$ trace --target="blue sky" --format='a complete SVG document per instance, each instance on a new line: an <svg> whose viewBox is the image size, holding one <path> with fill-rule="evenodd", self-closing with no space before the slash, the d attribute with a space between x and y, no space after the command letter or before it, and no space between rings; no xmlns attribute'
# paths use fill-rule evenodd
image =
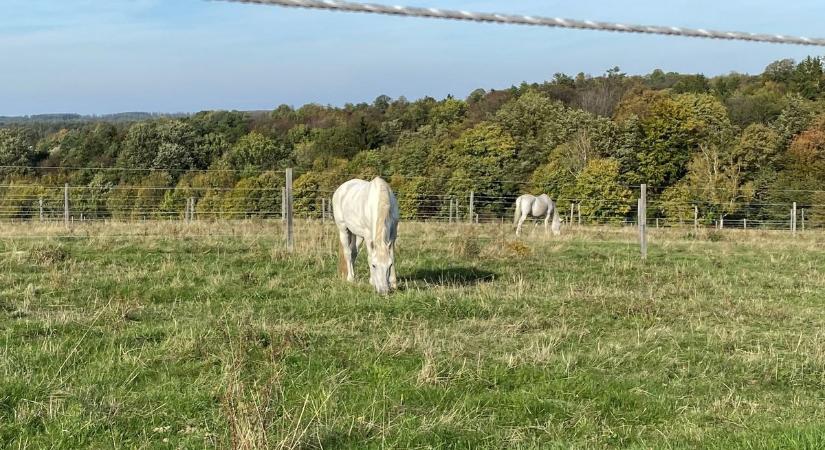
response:
<svg viewBox="0 0 825 450"><path fill-rule="evenodd" d="M303 10L199 0L2 0L0 18L0 116L60 112L99 114L125 111L190 112L208 109L271 109L282 103L297 105L309 102L339 105L348 102L370 101L380 94L413 99L426 95L463 97L476 88L504 88L516 83L548 80L555 72L600 74L614 65L631 74L646 73L655 69L712 75L734 71L756 74L773 60L825 54L824 48L713 41L568 30L466 23ZM790 2L730 0L653 1L541 0L518 1L379 0L383 3L612 21L823 37L821 20L825 15L825 4L812 0Z"/></svg>

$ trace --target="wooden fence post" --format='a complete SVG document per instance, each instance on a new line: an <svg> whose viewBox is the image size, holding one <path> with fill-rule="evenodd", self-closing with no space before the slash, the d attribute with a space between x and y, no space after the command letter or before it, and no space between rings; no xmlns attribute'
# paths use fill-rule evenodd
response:
<svg viewBox="0 0 825 450"><path fill-rule="evenodd" d="M448 223L452 223L453 221L454 207L454 199L450 197L449 202L450 202L449 207L449 212Z"/></svg>
<svg viewBox="0 0 825 450"><path fill-rule="evenodd" d="M44 220L43 201L43 198L41 197L40 197L38 202L39 204L39 221L42 223Z"/></svg>
<svg viewBox="0 0 825 450"><path fill-rule="evenodd" d="M724 215L720 215L719 226L719 228L720 230L724 228Z"/></svg>
<svg viewBox="0 0 825 450"><path fill-rule="evenodd" d="M473 223L474 219L474 191L470 191L469 202L469 219L470 223Z"/></svg>
<svg viewBox="0 0 825 450"><path fill-rule="evenodd" d="M638 217L640 237L640 247L642 259L646 259L647 255L646 209L646 184L641 184L641 193L638 205Z"/></svg>
<svg viewBox="0 0 825 450"><path fill-rule="evenodd" d="M571 202L570 209L570 219L569 224L570 222L570 226L572 226L574 222L574 203Z"/></svg>
<svg viewBox="0 0 825 450"><path fill-rule="evenodd" d="M293 200L292 196L293 168L286 168L286 179L284 191L285 195L286 223L286 246L288 252L292 252L294 248L293 223Z"/></svg>
<svg viewBox="0 0 825 450"><path fill-rule="evenodd" d="M743 230L747 230L747 219L745 218L743 218Z"/></svg>
<svg viewBox="0 0 825 450"><path fill-rule="evenodd" d="M70 227L69 223L70 219L69 218L70 214L69 203L69 185L67 182L64 186L64 224L67 229Z"/></svg>
<svg viewBox="0 0 825 450"><path fill-rule="evenodd" d="M805 210L803 207L801 210L801 230L804 231L805 231Z"/></svg>

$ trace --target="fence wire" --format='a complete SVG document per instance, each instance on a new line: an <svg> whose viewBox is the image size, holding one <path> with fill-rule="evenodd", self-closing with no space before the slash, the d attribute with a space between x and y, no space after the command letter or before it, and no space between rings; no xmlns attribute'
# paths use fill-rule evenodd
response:
<svg viewBox="0 0 825 450"><path fill-rule="evenodd" d="M106 187L86 186L49 186L0 184L0 221L12 222L31 221L55 222L177 220L285 219L284 186L250 188L213 186L209 187L117 186ZM647 201L648 216L645 224L654 228L684 227L758 229L793 229L793 204L756 201L738 206L734 214L726 214L710 202L675 202L653 197ZM403 220L474 223L513 223L516 196L476 192L461 194L423 194L401 190L396 195ZM636 206L633 200L616 201L600 198L564 198L558 200L556 206L562 223L568 225L605 225L628 226L638 224ZM332 220L332 190L303 188L294 190L293 213L296 219ZM799 202L796 211L796 230L822 228L825 205Z"/></svg>
<svg viewBox="0 0 825 450"><path fill-rule="evenodd" d="M535 16L477 12L466 11L353 2L334 0L223 0L232 2L271 5L286 7L314 9L387 15L464 21L513 25L541 26L545 27L646 34L725 40L734 40L769 43L817 46L825 46L825 39L791 36L779 34L763 34L733 31L721 31L670 26L659 26L628 24L597 21Z"/></svg>

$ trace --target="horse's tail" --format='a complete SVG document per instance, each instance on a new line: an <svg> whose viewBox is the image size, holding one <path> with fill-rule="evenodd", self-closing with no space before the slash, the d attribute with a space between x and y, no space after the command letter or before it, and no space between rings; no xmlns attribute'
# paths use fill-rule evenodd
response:
<svg viewBox="0 0 825 450"><path fill-rule="evenodd" d="M515 203L515 208L513 225L517 225L518 222L521 216L521 197L518 197Z"/></svg>
<svg viewBox="0 0 825 450"><path fill-rule="evenodd" d="M555 201L551 200L551 206L553 210L553 216L551 226L551 230L554 235L560 235L560 217L556 205Z"/></svg>

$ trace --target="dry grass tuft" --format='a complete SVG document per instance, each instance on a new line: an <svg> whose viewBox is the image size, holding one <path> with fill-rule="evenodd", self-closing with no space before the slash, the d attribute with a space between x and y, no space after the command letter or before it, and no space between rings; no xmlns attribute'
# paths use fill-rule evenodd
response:
<svg viewBox="0 0 825 450"><path fill-rule="evenodd" d="M59 245L49 244L41 244L30 250L29 255L29 260L34 263L43 266L50 266L58 264L68 260L70 256L67 250Z"/></svg>
<svg viewBox="0 0 825 450"><path fill-rule="evenodd" d="M504 250L504 254L501 256L510 257L524 257L529 256L532 252L531 248L528 245L521 241L515 240L510 241L505 241L503 245Z"/></svg>

